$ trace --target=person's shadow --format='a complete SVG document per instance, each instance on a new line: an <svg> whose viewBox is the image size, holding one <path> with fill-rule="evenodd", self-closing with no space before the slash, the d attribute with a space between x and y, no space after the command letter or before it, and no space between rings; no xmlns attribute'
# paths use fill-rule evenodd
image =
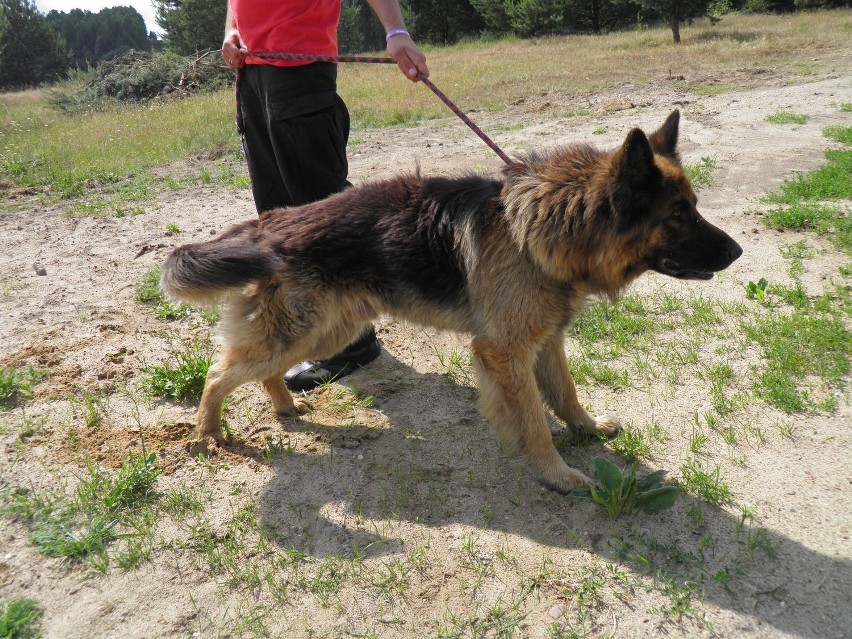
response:
<svg viewBox="0 0 852 639"><path fill-rule="evenodd" d="M275 457L268 462L275 474L258 498L262 526L282 549L293 549L310 556L353 556L356 552L372 558L405 550L387 522L414 522L428 528L456 525L523 536L552 549L585 549L609 563L622 564L665 588L665 580L697 582L705 601L754 620L761 634L831 639L847 636L852 628L852 562L845 558L828 556L717 507L681 494L673 508L654 515L608 516L602 508L565 497L540 485L524 462L502 456L490 427L477 410L477 391L474 387L454 384L441 374L416 374L386 352L370 368L342 381L344 385L380 397L378 408L388 419L388 429L313 424L308 415L301 419L280 419L283 430L308 432L330 441L332 454L321 455L293 452ZM611 455L600 441L566 446L563 454L570 465L591 474L590 456L605 456L624 467L628 463ZM654 470L640 464L635 467L639 477ZM412 416L412 406L429 406ZM703 518L699 525L694 520L699 510Z"/></svg>

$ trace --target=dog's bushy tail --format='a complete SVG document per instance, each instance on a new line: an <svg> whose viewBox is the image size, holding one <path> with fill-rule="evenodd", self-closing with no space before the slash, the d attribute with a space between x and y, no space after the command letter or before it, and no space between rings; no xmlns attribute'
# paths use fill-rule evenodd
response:
<svg viewBox="0 0 852 639"><path fill-rule="evenodd" d="M162 267L160 285L170 299L207 305L212 304L229 291L242 287L252 282L268 279L274 275L278 259L272 250L255 243L234 238L225 240L213 240L209 242L184 245L173 250Z"/></svg>

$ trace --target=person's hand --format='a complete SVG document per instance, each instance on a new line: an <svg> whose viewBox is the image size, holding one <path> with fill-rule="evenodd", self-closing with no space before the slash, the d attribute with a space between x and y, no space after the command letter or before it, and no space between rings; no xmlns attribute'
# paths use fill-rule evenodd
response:
<svg viewBox="0 0 852 639"><path fill-rule="evenodd" d="M227 66L231 70L235 70L242 66L244 58L245 57L241 49L245 49L243 43L239 35L239 31L234 30L226 32L221 51L223 59Z"/></svg>
<svg viewBox="0 0 852 639"><path fill-rule="evenodd" d="M419 80L420 76L429 77L429 72L426 63L426 57L416 46L410 36L402 34L394 36L387 40L387 51L404 75L410 80L415 82Z"/></svg>

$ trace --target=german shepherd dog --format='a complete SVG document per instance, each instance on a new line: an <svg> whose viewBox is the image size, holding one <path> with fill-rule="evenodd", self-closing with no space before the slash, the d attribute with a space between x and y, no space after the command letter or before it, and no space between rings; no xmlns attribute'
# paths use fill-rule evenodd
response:
<svg viewBox="0 0 852 639"><path fill-rule="evenodd" d="M743 250L730 236L703 219L696 208L697 199L676 153L680 112L674 111L653 135L634 128L619 149L604 152L582 144L526 157L507 167L501 179L471 175L453 178L405 175L352 188L310 205L265 212L258 218L236 225L210 241L177 247L168 257L162 271L162 288L172 299L208 305L228 293L231 299L222 317L223 352L209 371L197 417L199 436L224 441L219 418L225 396L247 381L261 380L279 414L294 415L310 408L302 398L294 400L282 381L284 372L302 360L332 356L354 340L380 314L471 334L473 358L480 386L481 408L507 452L523 455L545 484L565 492L591 480L566 464L554 446L540 396L569 428L593 434L614 435L621 425L610 417L593 418L579 403L564 351L564 332L590 295L614 296L648 269L678 279L708 279L738 258Z"/></svg>

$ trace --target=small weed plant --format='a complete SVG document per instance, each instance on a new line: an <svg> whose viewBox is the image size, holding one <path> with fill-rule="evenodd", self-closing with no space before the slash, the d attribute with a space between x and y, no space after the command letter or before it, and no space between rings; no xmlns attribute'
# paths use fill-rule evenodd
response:
<svg viewBox="0 0 852 639"><path fill-rule="evenodd" d="M35 639L40 636L39 628L43 612L37 601L30 599L2 599L0 603L0 639Z"/></svg>
<svg viewBox="0 0 852 639"><path fill-rule="evenodd" d="M136 287L136 301L150 308L159 318L166 320L173 320L182 319L190 315L191 307L184 303L176 305L168 301L165 297L159 283L161 274L159 268L155 268L143 275Z"/></svg>
<svg viewBox="0 0 852 639"><path fill-rule="evenodd" d="M576 489L570 493L571 496L584 501L589 501L604 507L611 516L641 512L652 514L672 507L677 499L678 486L661 484L667 472L663 470L656 471L641 479L637 479L634 466L625 476L613 463L598 457L593 457L592 462L594 469L593 477L595 484Z"/></svg>
<svg viewBox="0 0 852 639"><path fill-rule="evenodd" d="M715 506L720 506L732 502L732 495L729 487L722 477L718 466L711 472L706 471L698 461L690 457L681 468L681 486L686 493L693 495Z"/></svg>
<svg viewBox="0 0 852 639"><path fill-rule="evenodd" d="M0 512L21 519L30 527L30 541L46 556L88 561L97 571L106 572L111 562L125 569L135 567L150 556L152 541L152 527L155 517L149 506L155 499L154 482L159 474L155 454L131 453L114 478L91 462L87 466L87 475L82 478L71 496L60 492L38 492L19 489L13 492ZM110 546L119 541L117 552L110 552Z"/></svg>
<svg viewBox="0 0 852 639"><path fill-rule="evenodd" d="M768 283L765 278L760 278L757 283L750 281L746 287L746 297L749 299L756 299L761 305L764 301L766 296L766 291Z"/></svg>
<svg viewBox="0 0 852 639"><path fill-rule="evenodd" d="M90 428L95 427L102 423L107 414L108 406L108 398L103 395L97 394L87 390L84 390L79 393L69 398L70 403L81 417L85 425Z"/></svg>
<svg viewBox="0 0 852 639"><path fill-rule="evenodd" d="M685 166L684 171L689 179L694 189L698 190L712 185L714 181L713 172L716 166L716 162L713 158L705 156L700 159L697 163Z"/></svg>
<svg viewBox="0 0 852 639"><path fill-rule="evenodd" d="M29 365L17 368L0 368L0 410L8 410L31 397L33 386L45 375Z"/></svg>
<svg viewBox="0 0 852 639"><path fill-rule="evenodd" d="M791 123L801 125L805 124L808 120L807 116L787 111L781 111L768 115L765 119L766 122L774 124L786 124Z"/></svg>
<svg viewBox="0 0 852 639"><path fill-rule="evenodd" d="M182 400L192 399L196 400L200 398L204 388L207 372L213 362L214 355L212 347L209 343L196 338L181 351L173 353L173 361L162 364L147 367L144 372L143 387L148 394L154 397Z"/></svg>

